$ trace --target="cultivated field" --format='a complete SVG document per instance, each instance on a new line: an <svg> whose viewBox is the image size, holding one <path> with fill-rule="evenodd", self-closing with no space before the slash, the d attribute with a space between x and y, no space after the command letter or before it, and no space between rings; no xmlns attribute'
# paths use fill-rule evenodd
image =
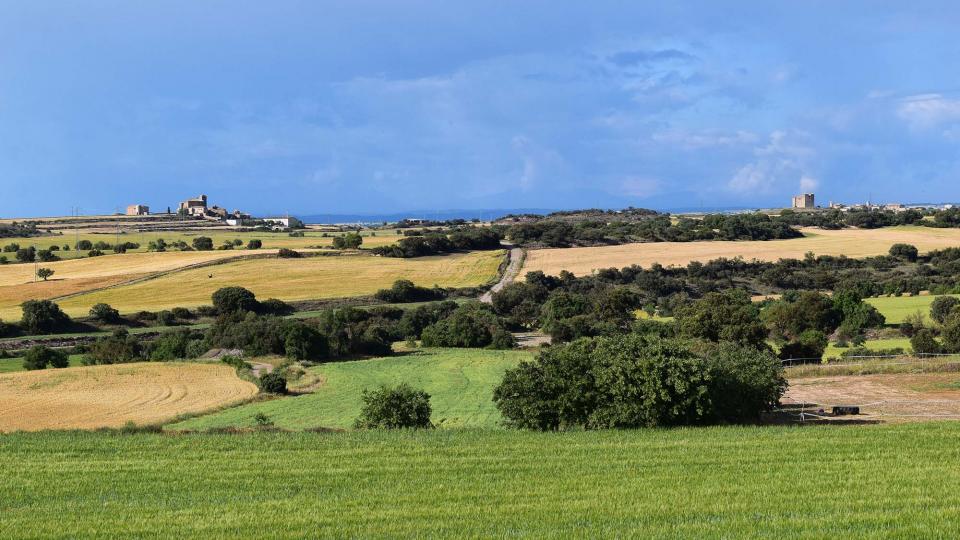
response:
<svg viewBox="0 0 960 540"><path fill-rule="evenodd" d="M201 412L228 405L250 398L258 392L256 386L237 377L233 368L219 364L175 363L140 363L53 369L16 373L0 374L0 431L59 429L86 429L102 427L119 427L129 422L148 424L168 421L182 414Z"/></svg>
<svg viewBox="0 0 960 540"><path fill-rule="evenodd" d="M179 306L191 307L210 303L210 297L217 289L228 286L241 286L252 290L260 299L277 298L290 301L370 295L382 288L388 288L396 279L408 279L421 286L462 287L483 285L496 278L504 253L498 250L406 259L359 255L325 256L289 259L270 258L246 260L168 274L158 278L72 297L58 303L70 315L85 314L93 304L105 302L123 312L166 309Z"/></svg>
<svg viewBox="0 0 960 540"><path fill-rule="evenodd" d="M723 257L731 258L740 256L748 260L754 259L772 261L782 258L802 258L808 251L820 255L845 255L849 257L863 257L885 254L894 243L912 243L922 252L940 248L960 246L960 229L941 229L913 226L905 226L870 230L852 229L837 230L805 229L805 238L785 240L732 242L724 241L637 243L613 246L530 250L527 254L522 273L538 270L555 275L564 269L579 275L586 275L597 269L614 267L619 268L636 264L647 267L655 263L665 265L685 265L692 261L706 261Z"/></svg>
<svg viewBox="0 0 960 540"><path fill-rule="evenodd" d="M457 349L426 349L402 356L326 364L308 370L311 375L319 377L324 383L312 394L250 404L172 425L170 429L206 429L211 427L250 426L254 424L253 416L258 413L265 413L279 426L290 429L302 429L314 427L350 428L361 410L361 390L375 388L382 384L408 383L429 392L433 409L432 420L444 427L497 427L500 416L492 401L493 388L499 383L505 370L533 356L528 352Z"/></svg>
<svg viewBox="0 0 960 540"><path fill-rule="evenodd" d="M476 538L529 537L535 538L606 537L661 538L803 538L954 537L960 526L960 469L956 465L960 424L938 422L874 426L735 427L547 433L477 430L442 430L430 432L268 433L241 435L194 435L59 433L16 434L0 437L0 492L4 493L0 537L144 537L170 530L183 537L335 537L380 538L441 537Z"/></svg>

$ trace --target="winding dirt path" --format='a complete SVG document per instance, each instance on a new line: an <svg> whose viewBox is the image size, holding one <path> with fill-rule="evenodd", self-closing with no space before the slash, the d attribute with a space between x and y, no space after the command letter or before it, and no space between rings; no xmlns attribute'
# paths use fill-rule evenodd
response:
<svg viewBox="0 0 960 540"><path fill-rule="evenodd" d="M512 283L517 277L523 265L525 254L524 249L515 247L508 252L509 260L507 268L499 281L480 297L480 301L486 303L492 303L492 294L499 291L508 284Z"/></svg>

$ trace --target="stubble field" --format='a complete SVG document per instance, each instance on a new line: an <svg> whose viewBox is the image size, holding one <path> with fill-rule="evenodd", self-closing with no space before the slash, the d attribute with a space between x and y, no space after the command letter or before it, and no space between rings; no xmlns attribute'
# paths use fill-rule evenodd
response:
<svg viewBox="0 0 960 540"><path fill-rule="evenodd" d="M120 427L127 423L150 424L168 421L182 414L202 412L240 402L257 394L258 390L254 384L239 379L233 368L220 364L176 363L138 363L56 369L0 374L0 432L23 430L32 431L48 429L89 429L103 427Z"/></svg>
<svg viewBox="0 0 960 540"><path fill-rule="evenodd" d="M940 229L916 226L903 226L868 230L864 229L846 229L838 230L804 229L805 238L765 241L719 241L640 243L612 246L531 250L527 253L522 273L539 270L554 276L564 269L578 275L588 275L594 270L613 267L620 268L635 264L647 267L655 263L684 266L693 261L704 262L722 257L731 258L739 256L747 260L775 261L781 258L803 258L808 251L818 255L844 255L855 258L885 254L894 243L905 243L914 245L922 252L949 247L960 246L960 229Z"/></svg>

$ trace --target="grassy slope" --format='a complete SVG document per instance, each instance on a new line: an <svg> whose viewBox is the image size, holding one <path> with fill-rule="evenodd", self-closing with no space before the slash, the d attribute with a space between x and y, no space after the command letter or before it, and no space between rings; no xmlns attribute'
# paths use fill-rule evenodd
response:
<svg viewBox="0 0 960 540"><path fill-rule="evenodd" d="M953 537L960 526L959 423L925 423L904 425L829 427L710 428L538 434L506 431L367 432L338 434L168 435L112 435L85 433L16 434L0 437L0 492L4 493L1 537L138 537L175 533L182 537L556 537L726 537Z"/></svg>
<svg viewBox="0 0 960 540"><path fill-rule="evenodd" d="M865 342L863 346L870 350L875 350L901 348L906 352L910 352L911 347L909 338L893 338L891 339L885 339L869 340ZM834 343L830 343L827 348L824 354L824 358L839 358L841 353L850 348L839 348Z"/></svg>
<svg viewBox="0 0 960 540"><path fill-rule="evenodd" d="M24 371L23 364L23 357L18 358L10 358L0 359L0 373L4 373ZM78 355L69 355L69 367L75 367L82 366L81 362L84 355Z"/></svg>
<svg viewBox="0 0 960 540"><path fill-rule="evenodd" d="M875 298L869 298L864 300L879 310L886 318L887 324L898 324L903 322L906 317L915 314L918 310L929 320L930 307L932 303L937 297L936 295L926 295L922 296L883 297Z"/></svg>
<svg viewBox="0 0 960 540"><path fill-rule="evenodd" d="M501 380L503 372L531 354L523 351L497 351L454 349L429 349L404 356L327 364L310 369L326 381L315 393L246 405L172 425L172 429L203 429L212 427L253 425L253 416L259 412L266 413L279 427L300 429L319 426L341 428L350 427L360 411L362 390L385 384L407 383L426 390L431 396L434 423L443 420L443 426L495 427L501 418L492 401L492 389Z"/></svg>

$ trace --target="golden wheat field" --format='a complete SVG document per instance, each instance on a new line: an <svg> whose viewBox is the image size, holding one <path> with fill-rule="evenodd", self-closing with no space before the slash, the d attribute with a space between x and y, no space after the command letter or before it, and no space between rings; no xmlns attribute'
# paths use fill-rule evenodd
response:
<svg viewBox="0 0 960 540"><path fill-rule="evenodd" d="M257 394L258 390L254 384L239 379L233 368L220 364L174 363L138 363L56 369L0 374L0 431L59 429L88 429L102 427L119 427L129 422L143 425L163 422L184 414L203 412L241 402Z"/></svg>
<svg viewBox="0 0 960 540"><path fill-rule="evenodd" d="M388 287L397 279L408 279L421 286L463 287L484 285L495 278L505 252L498 250L406 259L356 255L325 256L290 259L251 259L171 273L158 278L66 298L57 302L70 315L83 315L95 304L103 301L123 312L167 309L180 306L187 307L209 304L212 293L221 287L240 286L250 289L261 299L276 298L289 301L349 297L367 295Z"/></svg>
<svg viewBox="0 0 960 540"><path fill-rule="evenodd" d="M723 257L731 258L739 256L749 260L754 259L772 261L782 258L802 258L808 251L820 255L845 255L849 257L863 257L885 254L894 243L906 243L914 245L922 252L949 247L960 246L960 229L942 229L914 226L904 226L869 230L863 229L824 230L818 229L804 229L805 238L767 241L718 241L641 243L612 246L531 250L527 254L522 272L538 271L554 275L565 269L578 275L588 274L597 269L615 267L619 268L635 264L648 267L654 263L665 265L685 265L692 261L706 261Z"/></svg>

